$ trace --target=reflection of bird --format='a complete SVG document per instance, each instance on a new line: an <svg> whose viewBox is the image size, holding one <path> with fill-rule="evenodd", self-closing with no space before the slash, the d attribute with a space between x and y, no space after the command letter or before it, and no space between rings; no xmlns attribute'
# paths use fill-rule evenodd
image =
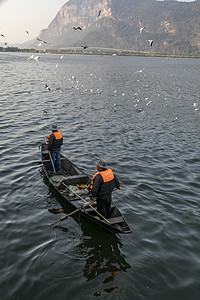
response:
<svg viewBox="0 0 200 300"><path fill-rule="evenodd" d="M101 11L102 10L99 10L98 17L100 17Z"/></svg>
<svg viewBox="0 0 200 300"><path fill-rule="evenodd" d="M150 45L151 47L153 43L153 40L147 40L147 41Z"/></svg>
<svg viewBox="0 0 200 300"><path fill-rule="evenodd" d="M29 35L29 33L30 32L26 31L25 32Z"/></svg>
<svg viewBox="0 0 200 300"><path fill-rule="evenodd" d="M0 36L5 37L3 34L0 34Z"/></svg>
<svg viewBox="0 0 200 300"><path fill-rule="evenodd" d="M140 29L140 33L142 33L143 29L147 28L145 27L141 27Z"/></svg>
<svg viewBox="0 0 200 300"><path fill-rule="evenodd" d="M87 49L89 47L87 46L80 46L84 49Z"/></svg>
<svg viewBox="0 0 200 300"><path fill-rule="evenodd" d="M72 30L79 30L77 29L81 30L83 29L79 26L74 26L73 25Z"/></svg>
<svg viewBox="0 0 200 300"><path fill-rule="evenodd" d="M47 44L47 42L38 38L37 39L39 42Z"/></svg>

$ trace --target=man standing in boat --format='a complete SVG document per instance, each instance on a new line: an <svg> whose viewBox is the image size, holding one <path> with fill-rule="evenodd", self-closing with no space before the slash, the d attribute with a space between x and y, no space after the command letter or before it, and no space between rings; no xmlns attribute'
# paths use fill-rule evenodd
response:
<svg viewBox="0 0 200 300"><path fill-rule="evenodd" d="M112 192L115 188L120 189L119 179L115 176L112 170L107 168L107 165L105 161L101 160L100 159L97 163L97 170L98 172L94 175L91 183L90 190L92 194L93 197L97 199L97 208L98 212L102 214L105 218L110 218L111 216L111 210Z"/></svg>
<svg viewBox="0 0 200 300"><path fill-rule="evenodd" d="M63 143L63 137L61 132L57 130L57 125L52 125L52 133L48 136L47 143L47 147L50 152L50 153L52 160L50 158L50 169L49 171L50 175L54 174L56 169L57 174L58 173L61 172L61 164L60 155L61 147ZM53 161L53 166L52 164Z"/></svg>

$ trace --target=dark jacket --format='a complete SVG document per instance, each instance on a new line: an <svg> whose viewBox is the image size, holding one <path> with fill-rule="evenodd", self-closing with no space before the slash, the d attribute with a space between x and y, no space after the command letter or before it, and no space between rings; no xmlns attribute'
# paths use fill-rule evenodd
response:
<svg viewBox="0 0 200 300"><path fill-rule="evenodd" d="M96 175L94 179L91 192L92 192L93 197L102 198L106 198L110 200L111 200L111 196L112 192L116 186L117 189L120 189L120 186L118 178L114 175L114 177L111 181L107 182L104 182L102 177L100 173Z"/></svg>
<svg viewBox="0 0 200 300"><path fill-rule="evenodd" d="M56 138L56 133L54 136L54 133L50 134L48 138L48 150L52 150L50 151L56 150L60 150L63 143L63 138L61 133L59 131L60 135L60 138ZM59 132L54 132L57 133Z"/></svg>

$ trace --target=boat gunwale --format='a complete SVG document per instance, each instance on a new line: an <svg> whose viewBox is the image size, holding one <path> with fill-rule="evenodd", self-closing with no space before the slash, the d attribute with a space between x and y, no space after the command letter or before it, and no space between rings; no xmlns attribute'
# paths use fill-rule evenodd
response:
<svg viewBox="0 0 200 300"><path fill-rule="evenodd" d="M80 213L87 219L88 219L94 223L98 224L99 226L105 230L110 232L111 233L121 233L125 234L133 232L132 231L124 217L117 206L114 201L112 201L113 209L116 209L117 211L120 215L119 216L123 218L123 227L121 224L121 228L113 226L118 223L111 224L102 219L102 220L97 219L93 215L88 213L86 209L80 209ZM53 182L53 180L49 180L53 177L49 176L47 168L45 164L51 160L43 160L43 154L44 156L42 149L41 151L41 155L42 163L44 171L49 183L57 192L62 198L66 200L67 204L68 204L75 209L79 208L78 207L72 203L75 199L72 199L72 201L69 200ZM61 158L66 160L74 167L80 172L88 178L88 180L90 179L88 175L83 172L80 168L75 165L67 158L63 155L62 154ZM69 176L66 176L66 181L68 177L73 177L73 175ZM61 182L62 185L62 183L65 179L64 178ZM74 175L75 178L78 175ZM116 217L117 216L110 218L111 219ZM85 196L89 197L88 195ZM56 176L58 175L53 175Z"/></svg>

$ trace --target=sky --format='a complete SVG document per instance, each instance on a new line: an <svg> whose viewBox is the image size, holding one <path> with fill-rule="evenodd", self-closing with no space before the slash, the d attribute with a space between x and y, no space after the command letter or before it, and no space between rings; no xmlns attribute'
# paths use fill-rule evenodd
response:
<svg viewBox="0 0 200 300"><path fill-rule="evenodd" d="M2 46L2 43L7 42L9 47L9 44L13 44L26 42L32 39L37 37L42 29L47 28L50 23L54 18L63 5L68 1L66 0L0 0L0 35L2 34L6 36L4 38L0 36L0 46ZM29 31L29 36L25 31Z"/></svg>
<svg viewBox="0 0 200 300"><path fill-rule="evenodd" d="M22 43L26 42L37 37L42 29L47 28L50 23L54 18L63 5L68 1L66 0L0 0L0 35L2 34L6 36L4 37L0 36L0 46L2 46L6 41L8 44L13 44ZM195 0L185 0L185 2L191 2ZM25 31L29 31L29 36ZM180 0L178 1L184 1Z"/></svg>

